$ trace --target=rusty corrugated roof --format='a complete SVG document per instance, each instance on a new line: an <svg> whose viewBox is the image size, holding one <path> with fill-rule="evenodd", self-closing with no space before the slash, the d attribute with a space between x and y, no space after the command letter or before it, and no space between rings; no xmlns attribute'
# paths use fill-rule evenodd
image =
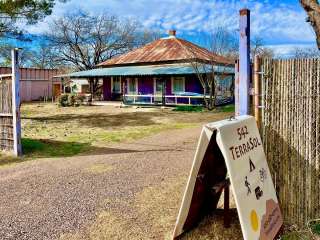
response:
<svg viewBox="0 0 320 240"><path fill-rule="evenodd" d="M181 39L177 38L174 36L170 36L170 37L158 39L142 47L136 49L125 54L118 56L99 64L98 66L103 66L124 65L144 63L144 64L160 62L165 62L176 61L187 62L193 59L204 61L216 62L218 64L232 64L235 62L227 58L212 53L206 49L196 45L188 41Z"/></svg>
<svg viewBox="0 0 320 240"><path fill-rule="evenodd" d="M189 63L177 63L173 64L162 64L150 65L132 66L134 65L128 66L117 66L105 68L98 68L85 71L75 72L58 76L57 77L83 78L95 77L116 76L144 76L167 75L175 75L196 74L195 68ZM198 70L199 72L204 73L213 71L218 73L233 74L235 68L226 66L216 66L212 69L212 65L202 65Z"/></svg>

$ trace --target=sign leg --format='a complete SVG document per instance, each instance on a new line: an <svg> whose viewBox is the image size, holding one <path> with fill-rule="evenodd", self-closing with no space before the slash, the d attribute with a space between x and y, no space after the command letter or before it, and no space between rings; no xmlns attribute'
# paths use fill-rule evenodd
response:
<svg viewBox="0 0 320 240"><path fill-rule="evenodd" d="M230 226L230 204L229 206L230 202L230 196L229 192L230 194L229 184L227 184L224 188L224 226L225 228L229 228Z"/></svg>

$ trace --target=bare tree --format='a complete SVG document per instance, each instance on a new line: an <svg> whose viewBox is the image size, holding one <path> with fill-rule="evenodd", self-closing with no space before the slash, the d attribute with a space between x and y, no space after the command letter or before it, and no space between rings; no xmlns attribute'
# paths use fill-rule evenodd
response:
<svg viewBox="0 0 320 240"><path fill-rule="evenodd" d="M14 47L14 46L10 44L7 44L0 46L0 65L3 66L7 67L11 67L11 51ZM30 60L32 53L27 49L21 49L19 52L19 56L18 63L19 61L19 66L24 67L30 67Z"/></svg>
<svg viewBox="0 0 320 240"><path fill-rule="evenodd" d="M64 67L57 61L55 61L56 56L55 55L55 54L49 46L45 43L40 43L36 50L31 50L30 52L29 59L30 65L31 67L40 68L47 68L51 69L55 68L59 68Z"/></svg>
<svg viewBox="0 0 320 240"><path fill-rule="evenodd" d="M316 48L298 48L298 47L294 49L293 50L291 54L293 58L319 58L320 56L320 51Z"/></svg>
<svg viewBox="0 0 320 240"><path fill-rule="evenodd" d="M299 0L300 2L300 3L306 12L308 16L307 21L308 22L310 23L314 30L316 35L316 40L319 51L320 49L320 5L318 0Z"/></svg>
<svg viewBox="0 0 320 240"><path fill-rule="evenodd" d="M145 42L148 37L146 31L144 36L142 32L138 31L139 26L138 22L131 20L121 20L116 17L103 14L104 15L93 16L82 12L62 17L53 21L49 31L46 35L52 49L55 54L55 60L61 64L65 64L73 67L77 70L86 70L95 68L100 63L120 54L124 53ZM95 94L100 87L98 79L90 79L91 92Z"/></svg>
<svg viewBox="0 0 320 240"><path fill-rule="evenodd" d="M234 33L230 31L225 27L220 26L216 28L216 30L208 34L200 34L198 37L198 42L206 48L209 49L216 54L230 58L235 59L239 58L238 57L239 42L237 37Z"/></svg>
<svg viewBox="0 0 320 240"><path fill-rule="evenodd" d="M263 38L259 37L255 36L257 37L253 37L251 41L251 47L250 51L251 53L251 57L253 60L255 56L258 56L264 58L270 58L274 57L274 53L273 50L267 47L265 47L265 44Z"/></svg>
<svg viewBox="0 0 320 240"><path fill-rule="evenodd" d="M188 53L190 61L189 62L194 70L195 73L202 86L203 90L203 98L205 106L208 110L212 110L216 107L216 103L219 84L229 78L230 74L227 73L233 63L235 58L237 54L237 43L233 37L226 31L221 28L212 34L208 36L204 36L206 44L206 49L207 53L206 59L199 60L197 49L191 47L184 50Z"/></svg>
<svg viewBox="0 0 320 240"><path fill-rule="evenodd" d="M209 110L215 109L217 100L219 84L227 79L230 76L227 74L227 70L230 65L226 64L221 64L217 63L215 59L212 58L211 60L205 62L195 61L190 62L192 66L195 71L196 75L200 82L203 88L203 96L205 107Z"/></svg>

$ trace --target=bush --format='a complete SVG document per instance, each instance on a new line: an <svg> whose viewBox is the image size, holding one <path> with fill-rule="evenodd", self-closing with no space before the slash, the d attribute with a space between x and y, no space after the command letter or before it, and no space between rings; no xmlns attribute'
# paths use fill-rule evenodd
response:
<svg viewBox="0 0 320 240"><path fill-rule="evenodd" d="M75 95L73 94L69 94L68 97L68 106L75 106L76 100L75 99Z"/></svg>
<svg viewBox="0 0 320 240"><path fill-rule="evenodd" d="M59 106L64 107L75 106L73 107L82 105L85 99L85 96L81 94L63 94L59 96L58 101Z"/></svg>
<svg viewBox="0 0 320 240"><path fill-rule="evenodd" d="M78 106L83 105L84 101L86 100L86 96L83 94L79 94L75 96L75 106Z"/></svg>
<svg viewBox="0 0 320 240"><path fill-rule="evenodd" d="M68 105L68 95L70 94L61 94L58 99L58 102L59 106L63 107L67 107Z"/></svg>

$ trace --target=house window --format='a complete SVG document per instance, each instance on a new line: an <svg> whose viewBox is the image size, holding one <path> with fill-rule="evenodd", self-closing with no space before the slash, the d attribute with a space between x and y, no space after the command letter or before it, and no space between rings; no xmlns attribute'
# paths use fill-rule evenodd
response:
<svg viewBox="0 0 320 240"><path fill-rule="evenodd" d="M111 84L112 92L115 93L121 93L121 78L119 77L112 77L112 86Z"/></svg>
<svg viewBox="0 0 320 240"><path fill-rule="evenodd" d="M172 92L175 93L181 92L185 92L185 78L183 77L172 77Z"/></svg>
<svg viewBox="0 0 320 240"><path fill-rule="evenodd" d="M154 78L154 94L157 95L162 95L165 90L165 81L163 79L159 78Z"/></svg>
<svg viewBox="0 0 320 240"><path fill-rule="evenodd" d="M135 78L128 78L127 81L128 93L131 94L137 94L138 92L138 80Z"/></svg>

